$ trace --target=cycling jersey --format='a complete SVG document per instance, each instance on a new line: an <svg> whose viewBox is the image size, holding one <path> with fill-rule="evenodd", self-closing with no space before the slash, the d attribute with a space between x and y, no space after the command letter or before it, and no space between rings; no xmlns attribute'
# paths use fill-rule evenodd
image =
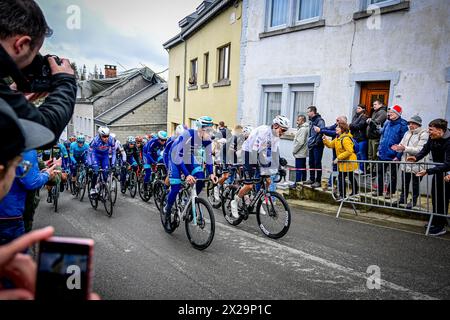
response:
<svg viewBox="0 0 450 320"><path fill-rule="evenodd" d="M253 130L247 140L242 144L242 150L248 152L256 152L260 153L264 150L267 150L270 146L271 150L278 150L280 143L280 138L273 135L272 128L266 125L263 125Z"/></svg>
<svg viewBox="0 0 450 320"><path fill-rule="evenodd" d="M152 165L158 163L160 163L162 159L162 153L164 149L165 144L161 144L159 139L152 139L145 145L143 149L144 163L147 165Z"/></svg>
<svg viewBox="0 0 450 320"><path fill-rule="evenodd" d="M136 163L137 165L141 165L141 164L139 152L135 144L133 148L131 148L129 143L128 143L123 146L126 156L126 161L130 164Z"/></svg>
<svg viewBox="0 0 450 320"><path fill-rule="evenodd" d="M79 161L85 162L85 160L87 157L87 152L89 148L89 144L85 143L80 147L78 143L77 142L73 142L70 147L70 158L72 163L75 164Z"/></svg>
<svg viewBox="0 0 450 320"><path fill-rule="evenodd" d="M176 136L173 136L169 138L164 147L163 154L163 161L167 169L169 166L169 157L171 148L173 144L177 138Z"/></svg>

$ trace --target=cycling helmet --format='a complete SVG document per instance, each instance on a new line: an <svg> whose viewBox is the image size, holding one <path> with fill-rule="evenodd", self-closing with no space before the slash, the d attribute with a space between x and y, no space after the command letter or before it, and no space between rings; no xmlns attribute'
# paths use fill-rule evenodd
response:
<svg viewBox="0 0 450 320"><path fill-rule="evenodd" d="M99 135L102 136L109 136L110 134L110 129L106 127L100 127L98 131Z"/></svg>
<svg viewBox="0 0 450 320"><path fill-rule="evenodd" d="M179 136L183 135L186 130L188 130L187 126L185 125L181 125L181 124L177 126L176 131L176 135Z"/></svg>
<svg viewBox="0 0 450 320"><path fill-rule="evenodd" d="M130 135L127 139L127 142L130 144L136 144L136 140L135 137L131 136Z"/></svg>
<svg viewBox="0 0 450 320"><path fill-rule="evenodd" d="M252 127L248 126L247 126L243 128L242 132L245 137L248 137L251 133L253 129Z"/></svg>
<svg viewBox="0 0 450 320"><path fill-rule="evenodd" d="M161 140L168 140L168 136L167 132L163 131L159 131L158 134L158 139Z"/></svg>
<svg viewBox="0 0 450 320"><path fill-rule="evenodd" d="M74 136L71 136L69 139L70 142L74 142L78 139Z"/></svg>
<svg viewBox="0 0 450 320"><path fill-rule="evenodd" d="M198 128L205 128L212 127L214 125L213 120L212 118L207 116L202 116L204 117L200 117L196 122Z"/></svg>
<svg viewBox="0 0 450 320"><path fill-rule="evenodd" d="M279 115L273 120L273 124L277 124L278 125L282 128L287 129L289 129L290 125L290 121L287 117Z"/></svg>
<svg viewBox="0 0 450 320"><path fill-rule="evenodd" d="M78 136L76 139L77 143L82 143L84 144L86 140L84 136L82 135Z"/></svg>

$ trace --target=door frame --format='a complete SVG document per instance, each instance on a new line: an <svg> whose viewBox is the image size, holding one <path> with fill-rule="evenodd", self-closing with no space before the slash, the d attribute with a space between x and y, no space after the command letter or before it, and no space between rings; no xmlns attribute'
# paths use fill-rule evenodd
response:
<svg viewBox="0 0 450 320"><path fill-rule="evenodd" d="M350 78L349 83L351 90L353 90L353 95L351 107L348 115L351 120L354 113L358 104L359 104L361 96L361 84L364 82L390 81L389 96L389 100L387 104L389 106L393 105L394 98L395 94L395 88L398 84L400 79L400 71L395 72L376 72L358 73L354 73L350 74Z"/></svg>

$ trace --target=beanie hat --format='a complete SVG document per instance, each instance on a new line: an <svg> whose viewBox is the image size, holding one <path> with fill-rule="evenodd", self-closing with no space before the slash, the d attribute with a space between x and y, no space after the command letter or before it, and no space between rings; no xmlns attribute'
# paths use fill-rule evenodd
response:
<svg viewBox="0 0 450 320"><path fill-rule="evenodd" d="M417 124L421 126L422 126L422 120L420 116L416 115L415 115L411 117L408 122L412 122Z"/></svg>
<svg viewBox="0 0 450 320"><path fill-rule="evenodd" d="M395 113L399 116L401 117L402 113L402 107L398 106L399 105L395 105L395 106L391 108L391 111Z"/></svg>

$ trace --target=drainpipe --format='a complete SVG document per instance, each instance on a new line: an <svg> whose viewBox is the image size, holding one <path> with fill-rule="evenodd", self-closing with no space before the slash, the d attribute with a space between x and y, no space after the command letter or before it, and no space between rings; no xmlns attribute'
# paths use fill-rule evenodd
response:
<svg viewBox="0 0 450 320"><path fill-rule="evenodd" d="M186 93L187 95L186 88L186 76L187 64L186 60L187 56L187 44L183 36L181 36L181 39L184 44L184 71L183 90L183 107L182 120L182 124L186 124Z"/></svg>

